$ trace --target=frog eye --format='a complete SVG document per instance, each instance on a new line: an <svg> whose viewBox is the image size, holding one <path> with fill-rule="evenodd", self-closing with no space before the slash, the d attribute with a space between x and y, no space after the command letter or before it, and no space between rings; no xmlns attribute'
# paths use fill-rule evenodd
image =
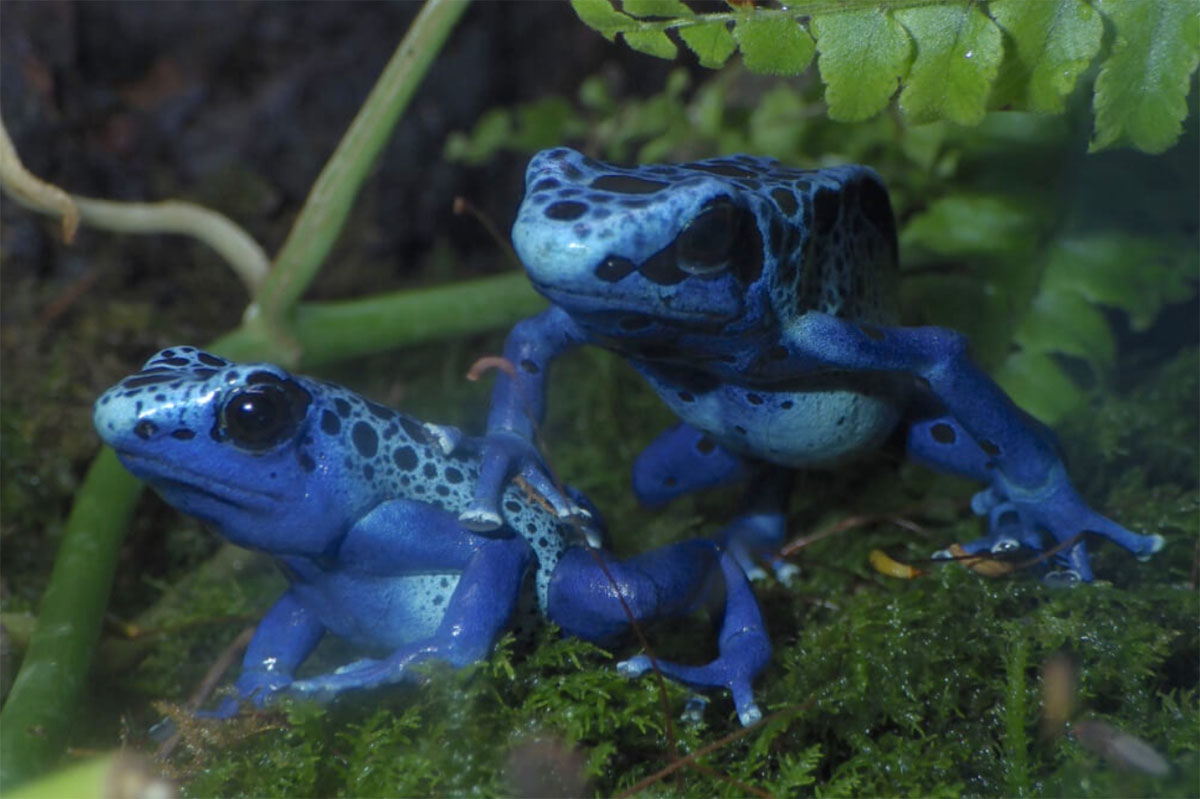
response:
<svg viewBox="0 0 1200 799"><path fill-rule="evenodd" d="M290 436L296 429L298 420L293 416L291 404L285 392L274 385L262 385L238 391L229 397L221 411L221 422L225 432L236 445L252 450L261 450L276 445Z"/></svg>
<svg viewBox="0 0 1200 799"><path fill-rule="evenodd" d="M677 238L676 249L678 267L686 272L697 275L708 275L723 270L729 265L734 249L738 242L743 213L727 200L721 199L711 204L685 226Z"/></svg>

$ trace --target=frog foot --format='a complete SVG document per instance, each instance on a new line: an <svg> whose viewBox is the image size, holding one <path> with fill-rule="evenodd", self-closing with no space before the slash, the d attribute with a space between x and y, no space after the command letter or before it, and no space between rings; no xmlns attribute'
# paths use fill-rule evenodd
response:
<svg viewBox="0 0 1200 799"><path fill-rule="evenodd" d="M498 528L504 523L499 508L499 501L511 478L559 519L578 518L587 521L591 514L572 500L549 475L541 455L530 442L512 433L489 433L482 446L481 469L472 500L459 516L460 524L475 532L488 532Z"/></svg>
<svg viewBox="0 0 1200 799"><path fill-rule="evenodd" d="M1094 511L1084 503L1062 473L1056 473L1038 490L1029 490L1007 485L1002 480L972 497L971 507L978 514L988 516L989 535L963 546L968 555L987 551L1000 555L1022 547L1039 553L1046 550L1042 533L1051 536L1051 546L1070 542L1083 532L1093 533L1109 539L1131 552L1140 560L1145 560L1163 548L1163 536L1137 534ZM1047 581L1058 586L1092 581L1093 577L1084 541L1080 539L1054 555L1054 562L1064 569L1047 574Z"/></svg>
<svg viewBox="0 0 1200 799"><path fill-rule="evenodd" d="M224 699L215 709L198 711L194 714L197 718L226 719L235 716L243 703L250 703L260 708L266 705L276 696L285 691L292 682L291 675L278 670L272 670L261 668L247 668L239 675L234 688L236 696Z"/></svg>
<svg viewBox="0 0 1200 799"><path fill-rule="evenodd" d="M766 580L768 573L760 564L765 563L783 585L789 585L800 571L799 567L785 560L777 554L783 538L785 519L781 512L746 513L734 520L720 533L719 539L750 581Z"/></svg>
<svg viewBox="0 0 1200 799"><path fill-rule="evenodd" d="M464 436L461 430L457 427L430 423L425 423L421 426L429 439L436 444L443 455L449 455L455 452L463 442Z"/></svg>
<svg viewBox="0 0 1200 799"><path fill-rule="evenodd" d="M727 688L731 693L740 723L744 726L754 724L762 718L761 710L753 698L753 691L747 673L729 658L723 656L707 664L698 666L686 665L660 659L653 661L646 655L638 655L616 664L618 673L626 677L635 678L654 670L655 665L663 676L694 687L707 688ZM693 696L684 712L685 721L691 715L703 716L703 707L708 701L703 699L704 704L694 708L693 703L698 697Z"/></svg>
<svg viewBox="0 0 1200 799"><path fill-rule="evenodd" d="M393 682L398 682L406 671L405 664L400 664L387 660L364 658L344 665L329 673L291 683L289 690L299 695L312 696L334 695L350 689L366 689Z"/></svg>
<svg viewBox="0 0 1200 799"><path fill-rule="evenodd" d="M236 716L240 707L239 701L236 698L230 697L223 700L216 708L204 710L205 709L197 710L192 714L197 718L202 719L228 719Z"/></svg>

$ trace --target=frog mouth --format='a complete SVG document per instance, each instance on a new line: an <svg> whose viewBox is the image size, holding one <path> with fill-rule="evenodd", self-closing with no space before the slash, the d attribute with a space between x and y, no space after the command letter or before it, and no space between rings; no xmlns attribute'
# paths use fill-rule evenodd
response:
<svg viewBox="0 0 1200 799"><path fill-rule="evenodd" d="M287 499L281 494L255 488L245 483L235 484L181 465L178 461L159 458L126 450L117 450L118 457L131 473L148 483L159 492L170 497L187 496L231 506L243 510L260 510L269 508Z"/></svg>
<svg viewBox="0 0 1200 799"><path fill-rule="evenodd" d="M717 310L682 306L674 304L678 294L652 294L619 291L615 286L606 286L602 290L573 287L567 288L552 283L530 278L536 290L574 315L605 318L615 315L627 316L631 314L683 324L702 330L709 330L739 317L741 313L740 303L732 303L730 307Z"/></svg>

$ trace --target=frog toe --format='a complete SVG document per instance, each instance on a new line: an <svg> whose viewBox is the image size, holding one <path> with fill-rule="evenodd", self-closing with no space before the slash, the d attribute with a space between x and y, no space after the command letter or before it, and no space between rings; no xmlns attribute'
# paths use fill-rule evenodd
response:
<svg viewBox="0 0 1200 799"><path fill-rule="evenodd" d="M502 523L502 519L494 507L489 507L487 503L476 500L469 505L459 516L459 521L465 528L474 532L486 532L494 530L500 527Z"/></svg>
<svg viewBox="0 0 1200 799"><path fill-rule="evenodd" d="M1145 540L1142 550L1134 554L1136 559L1141 562L1148 561L1153 555L1162 550L1165 545L1165 539L1160 534L1152 534L1154 535L1142 536Z"/></svg>
<svg viewBox="0 0 1200 799"><path fill-rule="evenodd" d="M739 722L743 727L747 727L757 723L762 720L763 714L759 706L755 703L751 703L750 705L738 711Z"/></svg>
<svg viewBox="0 0 1200 799"><path fill-rule="evenodd" d="M1015 538L1007 537L999 537L990 545L990 553L998 555L1004 555L1013 553L1020 549L1021 545Z"/></svg>
<svg viewBox="0 0 1200 799"><path fill-rule="evenodd" d="M683 723L691 725L697 725L703 722L707 708L710 703L710 699L700 694L692 694L685 703L684 709L680 715L680 719Z"/></svg>
<svg viewBox="0 0 1200 799"><path fill-rule="evenodd" d="M1042 579L1044 584L1053 588L1068 588L1076 586L1084 582L1080 574L1076 571L1072 569L1060 569L1047 572Z"/></svg>
<svg viewBox="0 0 1200 799"><path fill-rule="evenodd" d="M426 433L433 441L444 455L449 455L457 450L463 439L463 432L456 427L425 422L422 426Z"/></svg>

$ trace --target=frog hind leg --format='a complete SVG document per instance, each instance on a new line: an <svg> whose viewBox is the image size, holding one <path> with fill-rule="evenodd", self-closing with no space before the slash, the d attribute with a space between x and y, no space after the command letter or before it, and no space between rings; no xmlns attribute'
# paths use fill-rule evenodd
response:
<svg viewBox="0 0 1200 799"><path fill-rule="evenodd" d="M685 423L680 423L663 432L646 447L635 461L632 478L635 493L641 503L649 507L661 506L682 494L701 490L725 483L746 479L752 472L746 459L721 447L706 433Z"/></svg>
<svg viewBox="0 0 1200 799"><path fill-rule="evenodd" d="M547 615L568 634L603 644L619 639L630 630L630 616L640 624L687 615L705 603L717 602L719 657L703 665L688 665L639 655L617 665L621 673L632 678L657 668L665 676L699 689L725 688L731 692L741 724L753 724L763 716L753 697L752 682L770 659L771 648L758 604L739 565L713 541L696 539L672 544L622 561L602 550L574 547L565 552L550 580Z"/></svg>

